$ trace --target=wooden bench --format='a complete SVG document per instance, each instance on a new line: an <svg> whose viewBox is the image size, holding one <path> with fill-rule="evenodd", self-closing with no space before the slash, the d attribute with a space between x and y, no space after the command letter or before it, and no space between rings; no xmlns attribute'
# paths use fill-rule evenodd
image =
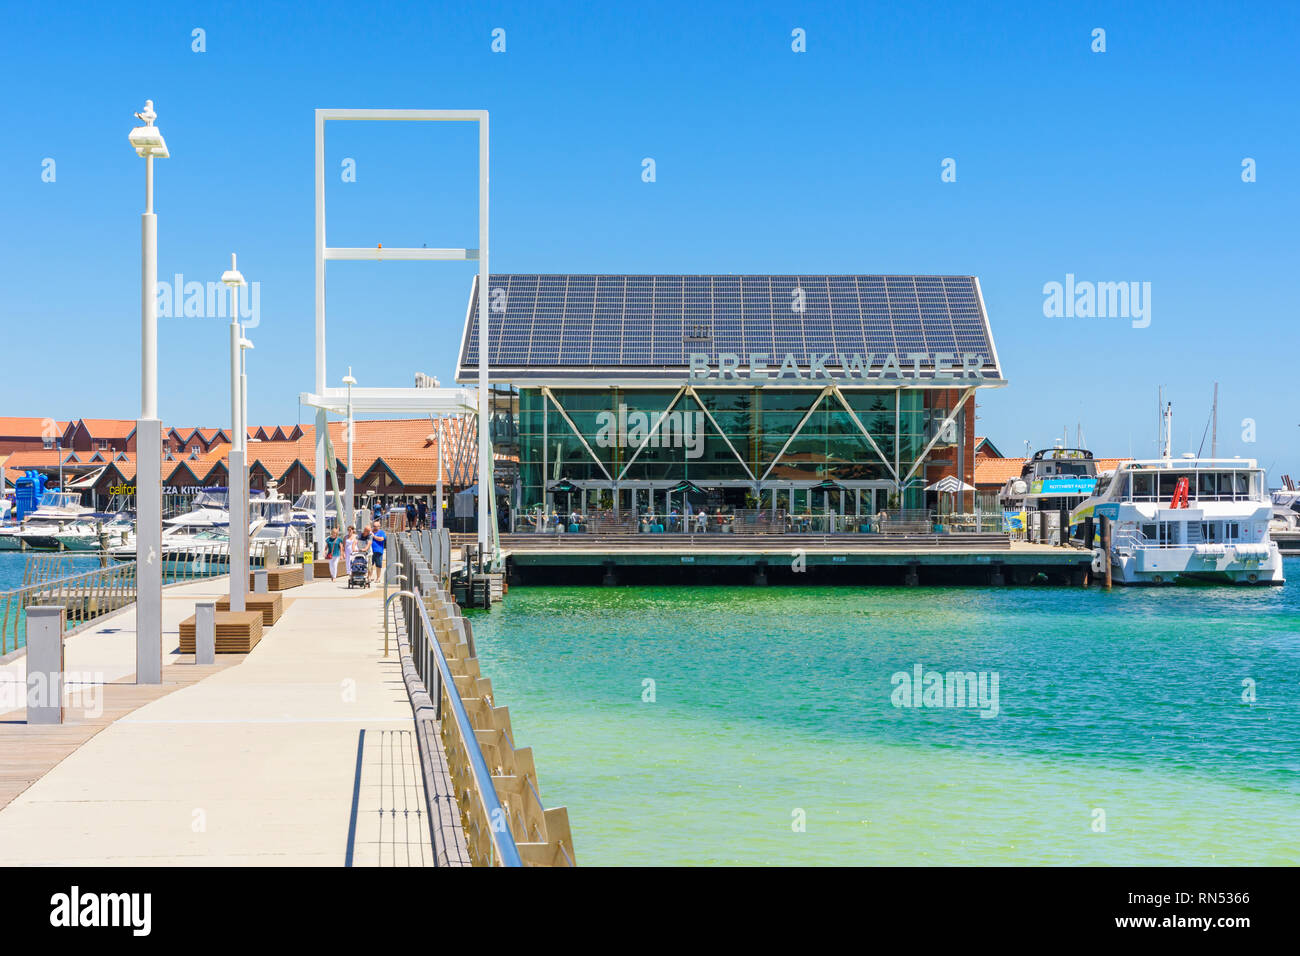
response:
<svg viewBox="0 0 1300 956"><path fill-rule="evenodd" d="M267 569L267 585L268 591L281 591L300 586L304 583L304 573L301 565L286 565L280 567ZM255 572L250 571L249 580L250 591L255 585ZM324 576L328 576L328 565L326 567Z"/></svg>
<svg viewBox="0 0 1300 956"><path fill-rule="evenodd" d="M259 643L263 635L263 615L261 611L250 610L245 612L217 611L215 615L215 653L248 653ZM191 616L180 622L180 637L179 648L181 653L194 654L196 649L195 616Z"/></svg>
<svg viewBox="0 0 1300 956"><path fill-rule="evenodd" d="M263 628L273 626L283 614L283 595L278 593L270 594L263 594L247 593L245 597L246 611L257 611L262 614ZM219 598L216 604L216 611L221 612L230 610L230 597Z"/></svg>

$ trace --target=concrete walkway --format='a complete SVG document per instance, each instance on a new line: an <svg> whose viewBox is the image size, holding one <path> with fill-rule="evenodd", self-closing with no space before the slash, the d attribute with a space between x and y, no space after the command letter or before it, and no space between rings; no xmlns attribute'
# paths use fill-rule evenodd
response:
<svg viewBox="0 0 1300 956"><path fill-rule="evenodd" d="M430 860L427 813L411 714L394 647L384 660L380 588L358 591L324 579L285 592L287 610L246 659L139 707L93 736L0 811L0 857L11 864L117 865L422 865ZM134 670L134 617L129 612L67 642L67 669L103 673L107 680ZM216 596L220 583L204 582L165 591L164 642L170 652L164 672L193 665L175 653L178 623L201 597Z"/></svg>

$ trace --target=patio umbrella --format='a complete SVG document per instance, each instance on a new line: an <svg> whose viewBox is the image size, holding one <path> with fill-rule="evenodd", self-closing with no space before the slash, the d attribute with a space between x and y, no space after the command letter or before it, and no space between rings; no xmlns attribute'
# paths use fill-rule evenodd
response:
<svg viewBox="0 0 1300 956"><path fill-rule="evenodd" d="M943 477L926 488L927 491L933 491L952 496L949 503L955 506L955 498L958 494L969 491L974 492L975 488L952 475Z"/></svg>
<svg viewBox="0 0 1300 956"><path fill-rule="evenodd" d="M504 496L510 494L510 490L499 485L494 485L495 494L499 496ZM466 488L463 493L468 493L477 496L479 493L479 485L476 483Z"/></svg>
<svg viewBox="0 0 1300 956"><path fill-rule="evenodd" d="M952 475L948 475L940 479L926 488L927 491L933 491L941 493L954 494L965 492L975 491L975 488Z"/></svg>
<svg viewBox="0 0 1300 956"><path fill-rule="evenodd" d="M681 480L669 490L670 493L677 494L685 492L689 492L697 495L704 494L704 491L692 482L688 480Z"/></svg>

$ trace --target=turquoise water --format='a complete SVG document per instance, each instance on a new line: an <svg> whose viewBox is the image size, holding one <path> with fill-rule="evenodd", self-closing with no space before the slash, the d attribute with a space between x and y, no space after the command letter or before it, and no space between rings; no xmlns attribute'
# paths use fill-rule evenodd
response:
<svg viewBox="0 0 1300 956"><path fill-rule="evenodd" d="M59 577L79 574L101 568L99 556L67 552L56 554L52 552L40 554L14 551L0 552L0 627L4 640L0 650L11 651L25 644L25 623L21 605L17 599L4 599L4 592L23 587L24 572L28 561L39 557L46 560L57 559L60 563ZM175 563L170 560L163 565L163 583L167 584L193 576L192 567L186 562ZM79 626L82 622L70 616L67 623L68 628ZM225 569L214 565L213 570L218 573Z"/></svg>
<svg viewBox="0 0 1300 956"><path fill-rule="evenodd" d="M22 587L24 569L27 562L35 554L13 551L0 552L0 592ZM81 555L66 552L58 556L70 575L93 570L99 567L99 558L93 555ZM46 558L55 558L53 554L41 555Z"/></svg>
<svg viewBox="0 0 1300 956"><path fill-rule="evenodd" d="M591 864L1080 864L1292 864L1300 862L1300 561L1288 560L1285 588L1072 589L1064 588L512 588L505 602L474 616L476 644L499 704L509 705L517 743L533 747L545 804L568 806L579 862ZM924 670L997 672L998 714L984 719L978 709L894 707L892 674ZM1254 681L1255 702L1242 702L1246 679Z"/></svg>

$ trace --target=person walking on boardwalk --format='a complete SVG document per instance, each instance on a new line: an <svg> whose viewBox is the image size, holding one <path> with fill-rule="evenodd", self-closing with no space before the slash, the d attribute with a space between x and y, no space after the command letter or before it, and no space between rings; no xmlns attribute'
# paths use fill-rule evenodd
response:
<svg viewBox="0 0 1300 956"><path fill-rule="evenodd" d="M696 519L696 533L703 533L707 531L708 516L707 512L702 505Z"/></svg>
<svg viewBox="0 0 1300 956"><path fill-rule="evenodd" d="M336 528L327 533L325 541L326 557L328 561L331 580L337 580L338 565L342 549L343 539Z"/></svg>
<svg viewBox="0 0 1300 956"><path fill-rule="evenodd" d="M346 572L350 573L352 559L357 552L358 544L358 540L355 531L355 526L349 525L347 530L347 534L343 542L344 567Z"/></svg>
<svg viewBox="0 0 1300 956"><path fill-rule="evenodd" d="M370 576L372 581L378 583L382 571L384 552L386 545L386 534L377 520L370 535L371 545L371 561Z"/></svg>
<svg viewBox="0 0 1300 956"><path fill-rule="evenodd" d="M422 497L417 503L417 529L424 530L428 525L428 504Z"/></svg>

